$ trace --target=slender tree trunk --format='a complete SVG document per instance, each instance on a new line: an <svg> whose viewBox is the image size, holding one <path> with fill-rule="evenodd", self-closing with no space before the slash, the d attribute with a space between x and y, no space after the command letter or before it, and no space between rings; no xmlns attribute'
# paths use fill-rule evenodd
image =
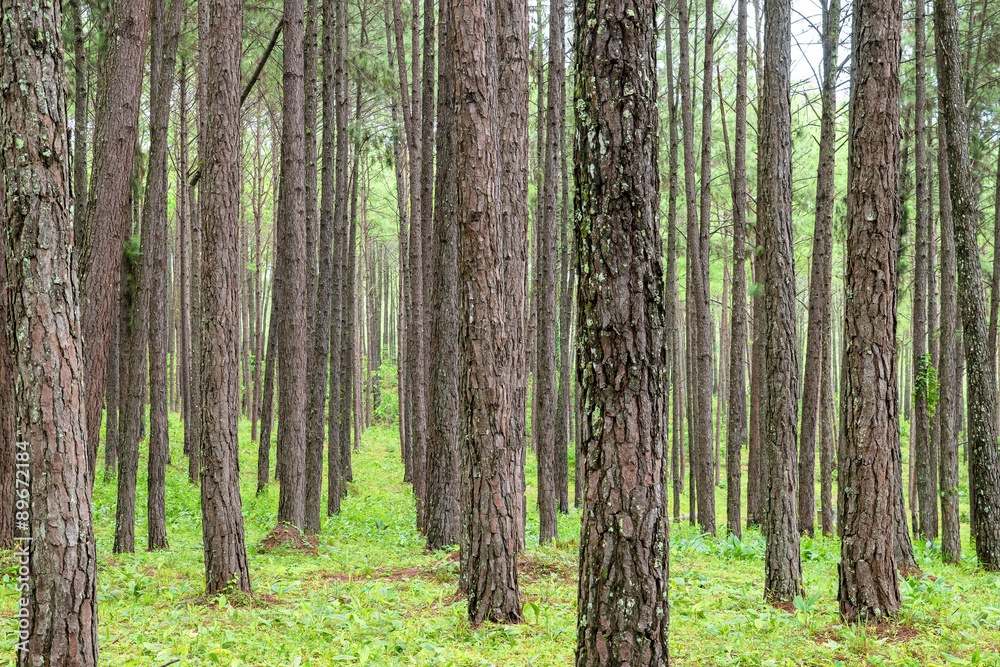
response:
<svg viewBox="0 0 1000 667"><path fill-rule="evenodd" d="M357 348L355 331L356 313L356 266L357 248L356 211L360 156L360 141L355 141L353 155L349 220L349 226L344 248L345 258L342 306L342 324L343 330L341 364L340 370L342 378L340 413L340 461L343 484L343 492L346 496L346 483L354 481L351 459L351 441L352 411L356 420L359 415L353 410L356 379L354 371L354 361ZM360 99L360 81L358 94Z"/></svg>
<svg viewBox="0 0 1000 667"><path fill-rule="evenodd" d="M300 529L305 527L306 419L307 339L306 312L307 270L304 141L304 10L302 0L284 0L284 41L282 139L284 203L276 237L284 275L280 285L283 292L277 297L280 306L278 329L278 362L281 368L278 380L278 453L283 463L279 472L280 488L278 519Z"/></svg>
<svg viewBox="0 0 1000 667"><path fill-rule="evenodd" d="M655 4L645 0L620 0L606 5L576 4L577 125L574 168L580 253L579 366L583 389L582 402L589 432L581 447L586 461L584 475L587 504L581 531L576 666L669 664L669 525L666 496L660 468L665 465L664 398L668 371L664 327L662 252L658 215L659 200Z"/></svg>
<svg viewBox="0 0 1000 667"><path fill-rule="evenodd" d="M89 77L84 26L81 13L81 0L71 0L68 4L72 24L74 47L74 99L73 180L74 243L78 251L85 235L84 228L86 220L88 195L87 170L87 156L89 113Z"/></svg>
<svg viewBox="0 0 1000 667"><path fill-rule="evenodd" d="M766 313L764 361L765 377L762 435L768 480L764 487L766 510L765 597L769 600L789 600L802 593L802 576L796 508L796 468L798 375L793 238L791 209L792 187L791 179L790 42L791 9L789 0L765 0L765 21L763 91L760 108L762 132L758 202L763 223L764 305Z"/></svg>
<svg viewBox="0 0 1000 667"><path fill-rule="evenodd" d="M850 98L849 163L846 270L845 373L843 400L843 447L838 475L841 516L841 555L838 596L841 616L848 622L878 620L894 615L901 607L895 554L892 498L898 496L896 470L900 470L897 377L897 252L900 212L898 193L900 65L902 5L884 0L860 0L855 4L852 40L852 89Z"/></svg>
<svg viewBox="0 0 1000 667"><path fill-rule="evenodd" d="M697 502L697 519L703 532L715 535L714 488L711 482L711 369L712 363L710 314L707 307L708 285L704 285L708 262L701 252L708 247L701 245L696 202L693 104L692 97L689 34L691 28L687 3L681 0L679 15L680 47L680 83L683 131L687 222L687 240L688 284L686 296L690 361L689 386L693 403L689 412L691 464L691 476L697 487L691 485L692 503ZM711 51L706 47L706 62L711 62ZM708 194L703 192L706 211L708 207ZM703 175L703 188L708 186ZM703 141L703 164L705 159L705 150Z"/></svg>
<svg viewBox="0 0 1000 667"><path fill-rule="evenodd" d="M306 350L307 358L305 480L305 499L304 532L311 534L319 533L321 524L324 416L326 384L326 363L328 356L329 332L328 321L322 321L322 310L329 311L330 299L323 301L319 291L317 268L317 248L320 252L319 262L329 261L333 251L318 244L320 219L318 205L316 146L317 87L318 65L317 45L318 21L316 0L308 0L304 53L305 93L305 177L306 199L306 295L307 327Z"/></svg>
<svg viewBox="0 0 1000 667"><path fill-rule="evenodd" d="M670 458L670 476L672 484L673 512L675 520L680 518L680 496L683 486L680 467L683 450L683 384L681 380L682 369L680 343L679 295L677 281L677 223L676 216L678 188L678 120L677 97L674 86L672 10L665 13L665 49L667 93L669 108L668 189L666 273L665 277L666 291L666 334L669 338L667 344L668 348L669 380L673 388L672 418L673 422L673 436ZM582 476L577 476L577 487L581 488L584 483Z"/></svg>
<svg viewBox="0 0 1000 667"><path fill-rule="evenodd" d="M17 491L17 448L15 409L15 382L14 359L11 353L11 338L6 323L10 321L11 306L8 290L7 257L5 248L6 240L0 237L0 324L0 356L0 502L5 503L4 508L0 513L0 548L10 550L16 548L15 536ZM4 204L0 202L0 220L5 226L7 221L3 213Z"/></svg>
<svg viewBox="0 0 1000 667"><path fill-rule="evenodd" d="M210 0L208 93L207 98L207 145L202 180L204 189L201 203L205 230L203 261L204 289L204 345L202 351L202 433L201 501L207 593L212 594L232 589L250 593L251 589L246 552L239 482L238 398L239 394L238 278L243 270L238 263L240 174L239 163L240 68L243 0ZM286 58L289 53L289 34L292 26L286 26Z"/></svg>
<svg viewBox="0 0 1000 667"><path fill-rule="evenodd" d="M939 469L933 471L935 483L940 473L941 530L941 542L942 556L945 562L961 563L961 539L958 488L959 481L958 470L957 391L960 378L956 375L957 363L956 336L957 292L955 254L954 227L952 215L945 215L944 205L939 219L941 242L941 290L939 354L939 364L937 374L939 381L937 414L940 443ZM944 124L938 123L939 145L946 146ZM941 187L942 201L948 197L947 188ZM947 158L943 154L940 159L944 162ZM940 169L941 173L947 173L947 169Z"/></svg>
<svg viewBox="0 0 1000 667"><path fill-rule="evenodd" d="M131 173L135 148L149 20L149 0L113 0L110 7L108 49L102 64L98 87L93 163L91 171L92 184L89 190L79 266L82 331L85 348L85 393L88 452L88 481L93 484L104 394L110 331L115 313L114 305L120 291L122 249L130 218Z"/></svg>
<svg viewBox="0 0 1000 667"><path fill-rule="evenodd" d="M109 336L110 340L108 359L108 368L106 374L106 413L105 436L105 461L104 482L109 483L117 476L117 447L119 440L120 377L119 373L121 357L119 347L121 317L117 316L114 320Z"/></svg>
<svg viewBox="0 0 1000 667"><path fill-rule="evenodd" d="M148 319L150 418L147 488L147 547L150 551L167 548L166 525L166 464L169 456L168 423L169 399L167 392L169 381L167 364L168 344L167 318L168 290L167 206L168 156L167 136L169 128L170 102L174 82L176 57L184 5L183 0L170 0L168 11L164 0L156 0L154 14L159 14L159 21L153 41L156 76L155 82L151 76L151 87L154 91L151 118L150 162L147 181L144 229L148 227L149 247L143 249L144 273L148 280L149 302Z"/></svg>
<svg viewBox="0 0 1000 667"><path fill-rule="evenodd" d="M558 538L557 512L558 500L555 482L555 416L557 396L556 374L557 276L558 253L557 238L559 168L559 110L562 104L562 94L559 70L564 67L562 50L564 18L562 0L553 0L550 5L549 20L549 47L543 187L542 194L542 215L536 228L539 243L536 300L538 306L536 342L536 372L533 378L534 408L532 415L533 437L537 460L537 495L539 511L539 541L543 545Z"/></svg>
<svg viewBox="0 0 1000 667"><path fill-rule="evenodd" d="M452 0L442 0L439 5L440 59L438 73L437 124L437 163L434 207L435 261L433 301L430 402L427 449L427 514L426 531L428 548L434 550L458 543L460 536L460 461L458 437L459 410L458 395L458 336L459 332L458 309L456 199L457 176L455 171L454 88L449 27Z"/></svg>
<svg viewBox="0 0 1000 667"><path fill-rule="evenodd" d="M966 358L977 362L968 364L968 427L971 511L975 516L973 539L980 564L990 570L1000 569L1000 456L997 449L997 398L995 361L988 359L987 322L984 303L977 237L977 199L970 166L967 114L962 86L962 70L959 47L957 7L954 0L934 0L934 20L941 114L946 129L950 188L954 219L954 231L958 277L958 297L963 325L963 339Z"/></svg>
<svg viewBox="0 0 1000 667"><path fill-rule="evenodd" d="M59 3L27 3L0 1L0 86L4 91L4 104L0 106L0 165L5 190L0 200L0 226L3 230L3 271L5 323L14 323L3 354L3 373L12 375L5 391L13 390L13 401L6 399L8 411L2 422L13 475L16 465L19 501L14 516L13 487L5 490L11 514L18 520L16 556L27 574L27 589L21 592L19 611L27 614L16 644L17 665L96 666L98 657L97 561L92 522L92 468L88 468L88 446L84 397L85 381L78 281L73 259L74 245L69 188L70 182L61 15ZM103 384L97 387L97 399L103 398Z"/></svg>

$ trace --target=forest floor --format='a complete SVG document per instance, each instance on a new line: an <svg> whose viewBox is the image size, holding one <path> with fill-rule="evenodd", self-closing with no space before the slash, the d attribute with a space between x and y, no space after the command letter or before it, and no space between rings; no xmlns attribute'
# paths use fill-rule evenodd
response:
<svg viewBox="0 0 1000 667"><path fill-rule="evenodd" d="M534 462L528 457L528 547L519 565L527 621L521 626L468 625L465 601L455 594L458 572L457 552L427 553L415 528L412 492L403 484L396 429L377 427L366 432L354 460L354 480L339 516L326 518L315 549L267 548L265 538L275 525L278 487L273 483L261 497L255 497L256 447L249 439L249 423L241 424L242 498L254 598L205 596L198 489L187 482L181 445L181 424L171 415L172 467L168 468L167 500L169 551L145 552L145 456L140 459L136 555L112 555L116 484L103 481L103 468L99 466L95 491L95 516L99 558L98 590L102 665L309 665L572 665L575 646L579 510L559 518L560 541L553 547L537 547L537 512L534 502ZM701 536L685 522L673 524L671 551L671 651L673 665L891 665L895 666L1000 665L1000 576L977 571L966 534L965 559L961 566L942 565L939 549L916 547L924 574L901 582L904 606L897 622L878 627L844 627L836 614L838 543L828 539L803 539L802 552L807 598L780 610L762 602L763 538L752 530L741 540ZM13 647L15 594L10 558L6 558L0 595L1 643ZM717 507L724 511L724 489L718 489ZM0 661L13 659L11 651L3 651Z"/></svg>

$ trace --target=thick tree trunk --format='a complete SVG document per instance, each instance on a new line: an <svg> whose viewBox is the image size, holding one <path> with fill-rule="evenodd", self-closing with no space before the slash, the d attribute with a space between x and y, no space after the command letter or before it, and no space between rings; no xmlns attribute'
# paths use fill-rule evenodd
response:
<svg viewBox="0 0 1000 667"><path fill-rule="evenodd" d="M846 268L845 283L847 297L844 346L843 445L838 474L841 515L841 555L838 596L841 616L848 622L879 620L894 615L901 607L895 552L893 498L898 496L896 470L900 470L897 377L897 252L900 212L898 193L900 68L902 5L884 0L860 0L855 3L852 42L852 89L850 98L849 167Z"/></svg>
<svg viewBox="0 0 1000 667"><path fill-rule="evenodd" d="M345 254L344 277L342 288L342 324L343 330L341 364L340 371L342 379L340 410L340 462L342 479L344 483L342 490L346 496L346 483L353 481L351 457L352 412L356 420L358 416L354 409L354 401L356 378L354 363L357 347L355 328L356 316L356 266L357 248L356 209L359 172L359 152L360 142L356 141L353 151L349 224L344 250Z"/></svg>
<svg viewBox="0 0 1000 667"><path fill-rule="evenodd" d="M663 299L662 251L659 225L658 122L655 47L655 4L646 0L620 0L606 5L576 4L577 130L575 144L575 197L580 247L579 371L587 435L582 443L586 502L581 534L576 666L669 664L669 520L661 467L666 465L663 415L667 374ZM618 17L628 15L633 19L623 24Z"/></svg>
<svg viewBox="0 0 1000 667"><path fill-rule="evenodd" d="M109 20L108 51L102 64L98 87L94 150L84 235L80 242L81 254L78 271L81 277L80 296L86 372L85 395L88 436L88 481L93 484L100 430L109 342L108 333L117 314L114 307L120 291L122 249L130 219L131 177L137 130L149 19L149 0L114 0L111 4Z"/></svg>
<svg viewBox="0 0 1000 667"><path fill-rule="evenodd" d="M4 325L12 324L4 371L11 374L5 391L13 390L13 412L3 418L3 440L18 474L18 504L14 506L12 494L5 493L18 523L16 556L28 571L28 587L22 594L19 611L27 614L16 648L18 665L64 665L68 667L97 667L98 625L96 582L96 548L92 525L91 485L94 481L89 467L84 399L85 379L77 275L73 265L74 240L71 222L64 67L59 3L23 3L6 0L0 3L0 89L4 90L4 104L0 106L0 172L4 190L0 203L5 294L11 299ZM103 384L96 393L103 398Z"/></svg>
<svg viewBox="0 0 1000 667"><path fill-rule="evenodd" d="M766 313L764 361L765 377L762 436L768 480L764 487L766 510L765 596L769 601L788 600L802 593L802 576L796 506L796 470L798 375L793 237L791 209L792 189L791 177L790 44L791 9L789 0L765 0L764 76L761 102L762 132L758 202L763 223L764 306Z"/></svg>
<svg viewBox="0 0 1000 667"><path fill-rule="evenodd" d="M462 458L462 556L469 599L468 609L470 622L521 622L522 614L516 563L520 540L523 509L522 472L524 444L524 350L523 293L518 308L511 310L511 292L523 284L526 193L526 146L527 92L525 46L528 12L524 0L518 0L511 6L499 7L491 0L477 0L452 6L451 29L456 108L455 122L459 249L458 284L467 287L459 292L460 350L460 438ZM508 141L514 150L509 159L502 155ZM502 210L515 197L518 211ZM516 122L501 121L501 112L514 115ZM507 186L506 203L501 194L501 185ZM501 44L505 38L514 36L513 44ZM515 172L502 173L507 165Z"/></svg>
<svg viewBox="0 0 1000 667"><path fill-rule="evenodd" d="M934 19L941 114L946 128L950 188L954 218L954 230L958 276L958 297L962 315L965 356L968 360L968 427L971 511L975 516L973 539L980 564L990 570L1000 569L1000 457L997 447L997 400L995 363L988 358L987 321L984 304L977 234L977 199L970 166L967 114L962 86L962 70L959 47L957 7L954 0L934 0Z"/></svg>
<svg viewBox="0 0 1000 667"><path fill-rule="evenodd" d="M203 303L205 344L202 350L202 432L201 501L207 593L212 594L231 589L249 593L251 589L246 552L239 482L238 398L239 394L239 333L238 281L243 269L238 264L240 173L239 162L240 68L243 0L210 0L209 59L207 105L207 150L204 157L202 210L205 230L203 259L204 291ZM286 40L286 56L290 48Z"/></svg>

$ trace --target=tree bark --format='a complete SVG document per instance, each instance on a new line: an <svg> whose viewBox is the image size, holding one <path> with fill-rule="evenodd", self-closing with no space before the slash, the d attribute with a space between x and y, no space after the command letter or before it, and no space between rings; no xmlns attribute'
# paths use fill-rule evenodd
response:
<svg viewBox="0 0 1000 667"><path fill-rule="evenodd" d="M251 586L247 561L239 481L239 326L238 281L243 269L238 264L240 173L239 163L240 123L240 73L243 0L210 0L208 53L209 57L206 136L208 149L205 154L201 202L204 227L203 275L205 279L203 298L204 332L202 355L202 432L201 501L207 594L212 594L232 589L250 593ZM286 40L286 56L291 47Z"/></svg>
<svg viewBox="0 0 1000 667"><path fill-rule="evenodd" d="M459 352L457 227L456 222L457 175L455 170L454 89L449 26L452 0L441 0L439 7L440 60L438 74L437 123L437 162L434 209L435 261L435 283L432 295L434 310L431 339L430 405L427 448L427 514L426 531L428 548L434 550L458 543L460 538L460 461L458 437L459 404L458 400Z"/></svg>
<svg viewBox="0 0 1000 667"><path fill-rule="evenodd" d="M897 322L897 252L900 211L898 188L900 68L902 5L884 0L861 0L855 3L852 42L852 88L850 97L848 210L847 215L845 354L844 363L843 449L838 474L841 515L841 557L838 596L841 616L849 623L880 620L894 615L901 607L895 552L893 497L897 497L897 471L901 468L899 445L896 332Z"/></svg>
<svg viewBox="0 0 1000 667"><path fill-rule="evenodd" d="M997 450L997 412L996 363L988 358L987 322L982 291L982 280L977 237L977 199L970 166L967 113L962 85L962 70L959 47L957 7L954 0L934 0L934 20L941 113L946 129L950 188L954 219L954 231L958 277L958 298L962 318L965 355L968 361L968 425L971 511L974 515L973 539L980 564L988 570L1000 570L1000 454Z"/></svg>
<svg viewBox="0 0 1000 667"><path fill-rule="evenodd" d="M562 49L564 19L562 0L552 0L549 12L549 50L545 124L545 143L541 217L536 228L539 243L536 300L538 307L536 337L536 371L533 378L534 406L532 417L533 442L537 459L537 497L539 512L539 542L543 545L558 538L558 499L555 482L555 416L557 396L556 371L557 278L558 258L557 236L559 169L559 112L562 102L559 70L564 67Z"/></svg>
<svg viewBox="0 0 1000 667"><path fill-rule="evenodd" d="M97 556L92 524L92 473L89 469L84 395L85 383L78 280L73 261L74 246L70 205L70 181L60 4L25 3L3 0L0 4L0 85L5 101L0 107L0 180L5 190L0 202L5 292L9 298L8 362L15 413L4 417L5 439L17 470L16 501L17 543L14 554L27 567L28 583L18 608L28 615L16 648L18 665L97 666L98 628L96 577ZM16 443L8 439L17 428ZM103 398L103 384L96 393Z"/></svg>
<svg viewBox="0 0 1000 667"><path fill-rule="evenodd" d="M307 272L304 136L304 9L302 0L284 0L284 39L282 129L284 204L277 234L277 251L281 256L283 278L280 283L278 337L278 362L281 368L278 380L278 453L282 464L279 472L280 488L278 520L301 529L305 527L306 420L307 338L306 306Z"/></svg>
<svg viewBox="0 0 1000 667"><path fill-rule="evenodd" d="M522 244L525 221L502 209L501 185L517 185L517 192L508 191L508 197L524 197L526 180L501 173L507 164L519 170L527 169L526 160L505 160L502 155L505 140L521 151L526 147L526 79L517 80L518 104L503 106L504 113L516 114L518 123L501 122L501 86L514 91L512 69L516 67L520 76L525 70L524 39L528 23L524 0L517 0L512 7L498 7L493 0L475 0L454 5L450 23L456 106L455 125L459 247L460 380L459 387L461 406L459 430L462 456L463 563L469 598L468 611L471 622L517 623L522 620L517 560L523 503L518 466L523 462L524 430L517 427L524 410L524 356L523 307L511 311L508 291L522 284L524 259ZM520 31L511 54L497 44L516 28Z"/></svg>
<svg viewBox="0 0 1000 667"><path fill-rule="evenodd" d="M130 219L131 174L135 149L149 19L149 0L114 0L110 6L108 48L99 76L93 160L87 206L87 219L80 245L81 255L78 270L81 280L80 296L86 372L85 395L88 436L88 481L93 484L102 413L110 329L120 288L122 249Z"/></svg>
<svg viewBox="0 0 1000 667"><path fill-rule="evenodd" d="M81 0L71 0L68 4L72 24L74 47L74 105L73 174L74 242L78 251L84 235L88 195L87 172L87 156L89 113L89 77L84 26L81 13Z"/></svg>
<svg viewBox="0 0 1000 667"><path fill-rule="evenodd" d="M745 353L747 340L746 307L746 191L746 118L747 96L747 0L738 0L737 21L737 69L735 121L735 161L732 187L733 209L733 283L729 378L728 414L726 448L727 494L727 521L729 533L741 537L741 454L747 437L745 367Z"/></svg>
<svg viewBox="0 0 1000 667"><path fill-rule="evenodd" d="M764 305L766 313L764 361L765 377L762 435L768 480L764 486L766 509L765 596L769 601L790 600L803 592L798 525L796 513L796 469L798 374L793 237L791 208L792 190L791 176L790 45L790 0L765 0L764 77L760 111L762 132L758 202L763 223Z"/></svg>
<svg viewBox="0 0 1000 667"><path fill-rule="evenodd" d="M958 388L961 378L957 376L956 322L957 298L954 229L953 217L946 214L942 205L942 213L939 218L941 242L941 284L939 358L937 373L939 381L937 415L940 447L939 468L932 471L935 491L940 474L941 530L941 542L942 556L945 562L961 563L961 547L958 484L958 435L957 422L959 393ZM947 146L943 123L938 123L939 146ZM942 202L948 197L948 188L940 187ZM939 151L941 163L948 159L943 151ZM948 171L944 163L939 173L947 175ZM935 498L931 497L929 501L934 502Z"/></svg>
<svg viewBox="0 0 1000 667"><path fill-rule="evenodd" d="M659 225L658 122L655 46L655 4L647 0L619 0L606 5L576 4L577 125L574 170L577 231L579 238L579 371L586 435L580 447L585 458L584 478L586 503L581 534L576 666L669 664L669 522L661 469L666 463L663 413L667 365L664 325L662 250Z"/></svg>

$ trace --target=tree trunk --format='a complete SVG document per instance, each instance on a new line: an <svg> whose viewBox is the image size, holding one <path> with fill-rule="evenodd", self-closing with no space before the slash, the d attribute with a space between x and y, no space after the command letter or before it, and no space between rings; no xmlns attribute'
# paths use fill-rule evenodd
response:
<svg viewBox="0 0 1000 667"><path fill-rule="evenodd" d="M586 503L581 534L576 666L669 664L669 522L661 466L666 465L663 415L667 367L664 324L662 250L658 216L659 200L655 4L648 1L621 0L606 5L576 4L577 130L575 144L575 195L580 251L579 364L587 435L580 446L585 459L584 479Z"/></svg>
<svg viewBox="0 0 1000 667"><path fill-rule="evenodd" d="M281 468L279 472L280 488L278 520L301 529L305 526L306 419L307 341L306 303L307 279L306 219L304 141L304 9L302 0L284 0L284 48L282 126L282 145L284 204L276 236L278 253L282 255L282 293L277 295L280 307L278 329L278 362L281 368L278 380L278 449Z"/></svg>
<svg viewBox="0 0 1000 667"><path fill-rule="evenodd" d="M427 512L426 531L428 548L434 550L458 543L460 536L459 452L458 433L459 408L458 399L458 336L459 332L458 311L456 199L455 145L454 124L455 102L449 26L452 0L443 0L439 6L440 57L438 75L437 121L437 162L434 209L435 259L432 331L430 405L427 447Z"/></svg>
<svg viewBox="0 0 1000 667"><path fill-rule="evenodd" d="M71 0L68 4L72 24L74 45L74 102L75 114L74 118L73 161L73 169L74 243L78 251L85 235L84 230L86 218L88 194L87 173L87 157L89 110L89 77L84 27L81 12L81 0Z"/></svg>
<svg viewBox="0 0 1000 667"><path fill-rule="evenodd" d="M879 620L894 615L901 607L894 550L893 499L898 495L896 470L900 470L896 346L897 308L897 253L900 207L898 195L901 5L883 0L860 0L855 5L852 41L852 89L850 99L849 179L847 220L845 354L844 366L843 447L838 474L841 515L841 555L838 596L841 616L849 623Z"/></svg>
<svg viewBox="0 0 1000 667"><path fill-rule="evenodd" d="M696 202L693 104L692 97L689 37L690 25L688 4L681 1L679 15L680 45L680 82L683 130L687 224L687 257L689 276L686 301L689 338L690 371L688 375L693 404L690 413L690 428L691 474L698 487L691 486L692 499L697 499L697 518L702 531L715 535L714 490L711 467L711 417L712 413L711 376L712 357L711 350L711 326L708 308L708 285L704 284L707 272L707 257L702 257L702 252L707 250L707 242L703 247L700 237ZM706 45L706 62L711 62L711 52ZM703 192L706 210L708 205L708 192ZM706 149L703 142L703 167ZM703 189L708 187L703 175Z"/></svg>
<svg viewBox="0 0 1000 667"><path fill-rule="evenodd" d="M727 493L727 522L729 533L741 537L741 454L747 437L746 408L745 353L747 340L746 307L746 170L747 47L747 11L746 0L739 0L738 5L736 93L735 166L730 175L733 204L733 286L729 360L729 383L726 449ZM720 103L720 109L724 110L724 104Z"/></svg>
<svg viewBox="0 0 1000 667"><path fill-rule="evenodd" d="M525 49L528 10L523 0L500 8L490 0L475 0L452 6L451 29L456 108L455 123L459 247L458 284L469 287L459 292L460 352L460 438L462 458L462 557L469 596L468 611L471 622L517 623L523 620L516 565L523 508L520 466L523 461L524 430L518 427L524 411L524 354L523 307L512 310L509 292L523 285L526 178L526 97L527 93ZM507 198L517 198L518 211L502 211L501 186L505 185ZM514 122L500 118L501 110L516 117ZM508 141L513 149L509 158L502 155ZM502 253L515 249L510 262ZM513 44L502 44L506 37L514 37ZM502 173L507 165L514 173Z"/></svg>
<svg viewBox="0 0 1000 667"><path fill-rule="evenodd" d="M970 166L967 114L962 86L962 69L959 49L957 8L954 0L934 0L934 19L941 114L946 127L949 177L954 219L954 233L958 274L958 298L962 318L965 355L970 361L968 368L968 427L971 511L975 516L973 539L980 564L990 570L1000 569L1000 456L997 450L997 402L995 361L988 359L987 322L984 303L977 237L978 221L977 199Z"/></svg>
<svg viewBox="0 0 1000 667"><path fill-rule="evenodd" d="M168 248L167 243L168 225L167 214L168 148L167 144L170 112L170 99L174 84L176 57L184 5L183 0L170 0L168 11L164 0L155 0L154 15L159 19L154 27L152 60L158 61L150 67L156 74L155 80L151 77L152 98L150 141L150 162L147 177L144 229L148 227L148 248L143 249L143 273L147 279L149 307L148 320L150 419L147 488L147 547L150 551L167 548L166 525L166 465L169 454L168 427L168 390L169 378L167 365L168 343Z"/></svg>
<svg viewBox="0 0 1000 667"><path fill-rule="evenodd" d="M683 486L680 468L683 450L682 422L684 393L681 379L682 365L679 307L679 296L677 282L677 240L676 215L678 188L678 120L677 98L674 87L672 27L670 10L665 15L665 50L667 91L669 114L667 241L665 286L666 294L666 328L670 385L673 389L672 417L673 423L673 436L670 458L670 473L673 503L673 515L676 521L680 515L680 496ZM582 476L577 476L577 488L584 486Z"/></svg>
<svg viewBox="0 0 1000 667"><path fill-rule="evenodd" d="M239 326L238 281L243 269L238 264L240 173L239 162L240 70L243 0L210 0L208 52L209 56L206 135L208 149L204 155L202 210L204 228L203 277L204 344L202 351L202 431L201 502L207 591L209 595L232 589L249 593L251 589L247 560L239 482L238 398L239 394ZM287 55L291 49L288 39L291 26L285 29ZM282 374L290 374L286 366Z"/></svg>
<svg viewBox="0 0 1000 667"><path fill-rule="evenodd" d="M355 386L354 361L357 349L355 329L356 313L356 262L357 252L356 209L360 159L359 155L360 141L356 140L353 155L349 220L349 226L344 248L345 258L342 304L342 324L343 330L341 364L340 370L342 378L340 413L340 462L343 484L342 491L346 495L346 483L354 481L351 460L351 433ZM357 88L360 96L360 80ZM358 415L355 411L354 416L356 421Z"/></svg>
<svg viewBox="0 0 1000 667"><path fill-rule="evenodd" d="M135 149L149 19L149 0L114 0L110 6L108 48L99 76L93 162L91 172L92 183L88 191L87 214L79 264L82 331L85 348L85 394L88 453L88 481L93 484L102 413L110 330L120 289L122 249L130 218L131 175Z"/></svg>
<svg viewBox="0 0 1000 667"><path fill-rule="evenodd" d="M953 217L946 214L943 205L940 217L941 263L940 349L937 376L939 380L937 415L940 444L939 469L932 470L935 483L940 473L941 530L941 542L942 556L945 561L957 564L961 562L961 547L958 487L959 482L958 461L957 401L959 397L958 386L960 379L957 375L956 324L957 296L954 230ZM944 126L938 122L939 146L947 146ZM940 188L942 201L949 197L947 187ZM939 151L941 163L946 163L947 158L943 151ZM947 165L943 164L940 173L947 174ZM923 13L921 7L918 11L918 17Z"/></svg>
<svg viewBox="0 0 1000 667"><path fill-rule="evenodd" d="M319 233L319 220L317 183L316 138L318 57L317 53L318 21L316 0L308 0L304 48L305 104L305 176L306 208L306 281L305 307L307 314L306 339L307 373L306 399L304 532L311 534L319 533L321 525L323 462L323 421L325 405L326 377L325 372L328 353L329 323L321 321L321 310L329 311L329 299L318 302L317 244ZM320 247L320 261L328 261L332 251L323 254ZM317 337L327 339L323 346Z"/></svg>
<svg viewBox="0 0 1000 667"><path fill-rule="evenodd" d="M16 646L18 665L97 666L98 626L96 579L97 556L92 524L92 470L88 469L87 425L83 400L85 382L78 282L73 265L73 233L71 223L64 67L59 3L22 3L4 0L0 5L4 19L0 26L0 86L4 91L4 104L0 106L0 127L4 127L0 161L4 193L0 201L5 294L10 298L7 323L13 323L3 371L12 374L5 391L13 390L13 406L3 419L3 443L10 446L11 474L16 466L18 486L6 489L10 511L17 522L17 544L14 553L28 575L17 615L26 614ZM103 398L103 384L97 390L97 399Z"/></svg>
<svg viewBox="0 0 1000 667"><path fill-rule="evenodd" d="M557 71L564 67L562 50L564 18L562 0L552 0L549 13L549 55L548 64L544 167L541 216L536 227L539 245L536 293L537 313L536 347L537 361L533 379L534 403L532 417L533 442L537 459L537 496L539 512L539 543L545 544L558 538L558 499L555 482L555 417L557 394L555 359L556 351L558 246L557 237L559 168L559 110L562 104L561 80Z"/></svg>
<svg viewBox="0 0 1000 667"><path fill-rule="evenodd" d="M792 189L791 177L790 46L790 0L766 0L765 5L764 73L761 103L762 133L758 200L763 226L764 307L766 312L764 362L765 376L762 436L768 480L764 487L766 510L765 596L769 601L790 600L803 592L796 503L796 469L798 374L793 237L791 209Z"/></svg>

